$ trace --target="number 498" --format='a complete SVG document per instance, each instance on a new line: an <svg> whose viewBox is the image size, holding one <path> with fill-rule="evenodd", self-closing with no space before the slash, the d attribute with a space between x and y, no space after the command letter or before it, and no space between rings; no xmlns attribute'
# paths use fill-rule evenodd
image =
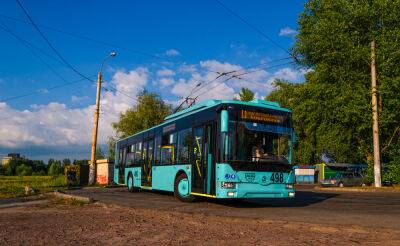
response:
<svg viewBox="0 0 400 246"><path fill-rule="evenodd" d="M284 176L283 173L281 173L275 172L277 173L272 173L271 178L270 176L270 181L273 183L283 183Z"/></svg>

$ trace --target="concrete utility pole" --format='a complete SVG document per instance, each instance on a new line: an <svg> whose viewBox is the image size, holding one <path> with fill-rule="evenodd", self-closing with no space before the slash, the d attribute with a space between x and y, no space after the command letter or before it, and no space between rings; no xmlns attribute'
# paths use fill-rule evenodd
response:
<svg viewBox="0 0 400 246"><path fill-rule="evenodd" d="M117 53L113 52L111 54L104 59L101 65L100 69L98 73L97 86L96 100L96 104L94 116L94 122L92 134L91 158L90 164L89 177L89 184L92 185L96 183L96 163L95 157L97 144L98 122L99 122L100 100L101 87L102 79L102 70L104 63L108 58L115 57Z"/></svg>
<svg viewBox="0 0 400 246"><path fill-rule="evenodd" d="M376 58L375 53L375 40L371 40L371 81L372 103L372 109L373 131L373 139L374 161L374 175L375 187L381 187L381 166L380 158L379 135L378 111L377 89L376 74L376 66L375 62Z"/></svg>

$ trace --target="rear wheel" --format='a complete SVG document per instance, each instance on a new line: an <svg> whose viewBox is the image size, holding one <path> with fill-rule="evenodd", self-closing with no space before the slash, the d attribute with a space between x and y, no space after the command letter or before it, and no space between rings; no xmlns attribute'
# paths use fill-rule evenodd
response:
<svg viewBox="0 0 400 246"><path fill-rule="evenodd" d="M190 194L190 184L186 174L185 173L181 173L176 177L174 185L174 194L176 198L183 202L191 202L195 200L194 196Z"/></svg>
<svg viewBox="0 0 400 246"><path fill-rule="evenodd" d="M128 191L131 192L137 192L139 189L136 187L134 187L134 182L132 173L130 173L128 174L127 183Z"/></svg>

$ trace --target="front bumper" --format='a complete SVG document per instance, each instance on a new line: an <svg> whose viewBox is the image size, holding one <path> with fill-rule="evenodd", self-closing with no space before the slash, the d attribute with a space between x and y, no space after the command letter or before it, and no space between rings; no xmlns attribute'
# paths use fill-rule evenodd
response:
<svg viewBox="0 0 400 246"><path fill-rule="evenodd" d="M216 198L243 198L241 199L250 198L291 198L295 197L295 193L294 189L287 189L285 184L277 184L263 185L252 183L237 183L236 188L232 189L225 189L218 187L216 194Z"/></svg>

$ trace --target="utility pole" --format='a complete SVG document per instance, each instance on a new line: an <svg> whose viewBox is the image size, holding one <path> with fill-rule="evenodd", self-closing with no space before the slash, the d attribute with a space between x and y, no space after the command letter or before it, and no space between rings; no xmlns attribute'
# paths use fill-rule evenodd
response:
<svg viewBox="0 0 400 246"><path fill-rule="evenodd" d="M95 157L97 144L98 122L99 122L100 100L101 87L102 79L102 70L104 63L108 58L117 56L115 52L112 52L109 56L104 59L101 65L100 69L98 73L97 84L96 103L94 117L94 121L92 135L91 157L89 175L89 184L92 185L96 183L96 162Z"/></svg>
<svg viewBox="0 0 400 246"><path fill-rule="evenodd" d="M374 38L371 42L371 81L372 103L372 109L373 131L373 140L374 162L374 175L375 187L381 187L381 165L380 158L379 135L378 111L377 89L376 74L376 66L375 43Z"/></svg>

